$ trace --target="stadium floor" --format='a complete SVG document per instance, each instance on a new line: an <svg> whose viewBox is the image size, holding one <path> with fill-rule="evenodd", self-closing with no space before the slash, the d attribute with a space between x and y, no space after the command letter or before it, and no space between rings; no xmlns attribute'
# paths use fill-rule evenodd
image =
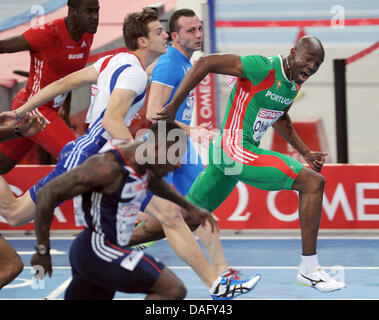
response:
<svg viewBox="0 0 379 320"><path fill-rule="evenodd" d="M345 281L347 285L343 290L329 293L321 293L314 289L296 284L297 269L300 261L301 243L298 232L278 230L270 233L259 231L241 232L237 235L233 232L222 232L222 243L229 265L242 272L242 278L258 273L262 275L261 281L249 294L236 298L240 300L312 300L316 299L327 300L362 300L379 299L379 249L379 237L376 231L358 233L350 231L333 233L321 232L318 243L319 262L332 276ZM70 280L71 270L68 258L69 247L74 237L56 236L52 237L53 261L54 270L52 278L46 278L41 283L33 279L33 270L30 265L30 260L36 240L33 236L12 236L5 235L6 239L18 252L24 261L25 267L22 273L10 284L0 291L0 300L16 299L46 299L59 300L63 299L65 289ZM210 299L207 289L193 271L174 254L166 240L162 240L146 250L151 254L159 259L172 269L184 283L187 289L186 300L203 300ZM141 294L134 294L116 293L115 300L140 300L145 297Z"/></svg>

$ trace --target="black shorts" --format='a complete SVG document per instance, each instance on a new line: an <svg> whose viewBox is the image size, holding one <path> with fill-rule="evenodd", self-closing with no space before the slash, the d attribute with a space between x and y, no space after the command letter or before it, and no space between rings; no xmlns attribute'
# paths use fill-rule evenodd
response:
<svg viewBox="0 0 379 320"><path fill-rule="evenodd" d="M114 294L117 291L129 293L148 293L157 280L165 266L165 265L150 255L143 252L134 250L128 247L120 247L109 242L104 236L85 228L73 242L70 251L70 262L72 267L73 279L73 283L77 278L81 278L90 284L103 289Z"/></svg>

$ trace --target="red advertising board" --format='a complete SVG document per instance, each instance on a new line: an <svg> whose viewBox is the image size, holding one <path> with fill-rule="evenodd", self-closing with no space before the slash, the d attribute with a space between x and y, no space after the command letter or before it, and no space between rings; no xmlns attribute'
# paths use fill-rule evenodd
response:
<svg viewBox="0 0 379 320"><path fill-rule="evenodd" d="M379 228L379 165L325 165L322 171L326 181L324 193L320 228L329 229L366 229ZM299 228L298 209L298 193L294 191L263 191L244 184L239 183L237 187L223 204L214 213L219 219L220 229L275 229L279 228L288 229L294 229Z"/></svg>
<svg viewBox="0 0 379 320"><path fill-rule="evenodd" d="M55 168L53 165L18 165L7 174L3 176L10 186L13 192L16 196L20 196L38 181L38 180L46 175ZM75 226L72 199L61 204L54 212L54 218L52 224L52 229L61 230L80 229ZM2 221L0 223L0 230L4 230L8 229L11 230L34 230L34 223L29 223L18 228L13 228Z"/></svg>
<svg viewBox="0 0 379 320"><path fill-rule="evenodd" d="M204 123L211 122L212 126L212 129L217 127L216 103L215 86L215 78L214 74L210 73L197 85L196 90L196 98L197 120L197 125Z"/></svg>
<svg viewBox="0 0 379 320"><path fill-rule="evenodd" d="M379 165L325 165L322 172L326 182L322 208L321 229L374 229L379 228ZM298 210L298 194L292 191L266 192L239 182L236 188L229 197L214 213L219 221L220 229L299 229ZM20 195L42 177L52 170L54 166L16 166L11 172L4 176L16 195ZM75 226L72 201L69 200L56 209L52 229L79 229ZM34 228L34 224L30 223L17 229L29 230ZM0 229L14 229L5 223L0 223Z"/></svg>

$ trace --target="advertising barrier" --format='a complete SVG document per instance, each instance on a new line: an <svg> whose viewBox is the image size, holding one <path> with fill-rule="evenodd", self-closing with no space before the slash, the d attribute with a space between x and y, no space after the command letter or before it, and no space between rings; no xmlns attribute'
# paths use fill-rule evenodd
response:
<svg viewBox="0 0 379 320"><path fill-rule="evenodd" d="M204 123L211 122L212 125L211 128L217 128L217 116L215 108L216 103L215 84L215 74L210 73L196 86L196 97L197 119L197 125Z"/></svg>
<svg viewBox="0 0 379 320"><path fill-rule="evenodd" d="M346 165L326 164L321 172L326 181L322 208L321 229L372 229L379 228L379 165ZM294 191L263 191L244 184L240 182L228 198L214 213L217 218L221 229L299 229L298 208L298 193ZM52 170L54 166L16 166L12 171L4 176L6 180L10 185L15 195L19 196L42 177ZM63 230L68 229L80 229L75 224L74 220L72 200L68 200L56 209L52 229ZM30 230L34 228L33 222L16 229L25 230ZM0 230L14 229L1 220Z"/></svg>

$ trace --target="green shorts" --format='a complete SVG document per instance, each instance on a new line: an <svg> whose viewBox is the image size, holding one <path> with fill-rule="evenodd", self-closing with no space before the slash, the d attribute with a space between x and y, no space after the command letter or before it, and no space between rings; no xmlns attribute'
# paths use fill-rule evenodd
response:
<svg viewBox="0 0 379 320"><path fill-rule="evenodd" d="M212 212L226 199L233 190L239 181L257 188L270 191L277 190L290 190L292 185L303 166L300 162L290 157L274 151L266 150L260 148L252 144L243 146L245 150L250 152L245 162L241 157L237 157L221 148L220 139L218 136L211 144L209 150L209 163L205 170L202 171L193 184L187 197L188 200L198 206L206 209Z"/></svg>

